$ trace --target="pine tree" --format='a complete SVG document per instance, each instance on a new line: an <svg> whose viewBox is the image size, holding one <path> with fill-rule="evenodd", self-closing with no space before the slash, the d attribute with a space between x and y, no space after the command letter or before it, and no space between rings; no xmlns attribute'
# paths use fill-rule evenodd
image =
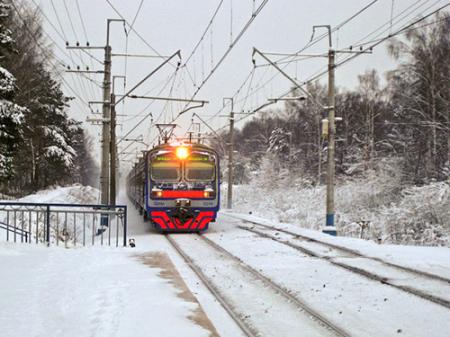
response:
<svg viewBox="0 0 450 337"><path fill-rule="evenodd" d="M22 134L20 129L25 109L15 103L14 98L16 91L16 78L2 65L3 59L9 55L14 54L15 50L14 48L15 42L11 36L11 32L7 26L10 13L10 7L4 0L0 0L0 183L3 184L9 180L13 174L13 169L12 164L14 152L16 151L21 139Z"/></svg>
<svg viewBox="0 0 450 337"><path fill-rule="evenodd" d="M90 166L90 176L95 178L96 166L91 164L92 158L85 144L84 132L81 127L81 123L70 118L67 113L69 100L64 94L57 76L58 69L52 65L52 52L43 35L40 12L30 10L25 3L20 10L20 14L14 11L8 12L10 16L2 16L2 36L9 36L2 48L2 56L1 63L13 76L8 88L14 87L14 102L22 107L20 119L21 123L17 125L20 138L15 144L15 148L11 148L9 159L9 180L7 188L20 195L58 184L62 185L77 182L83 182L87 180L82 178L85 162ZM10 92L1 93L1 98L6 97L12 97ZM0 143L5 147L5 142L1 139ZM0 0L0 4L4 4L5 0ZM8 130L14 129L8 126Z"/></svg>

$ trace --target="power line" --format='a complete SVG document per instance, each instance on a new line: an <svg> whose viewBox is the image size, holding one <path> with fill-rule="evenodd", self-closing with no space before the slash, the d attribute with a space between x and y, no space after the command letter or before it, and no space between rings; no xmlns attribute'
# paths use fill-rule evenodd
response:
<svg viewBox="0 0 450 337"><path fill-rule="evenodd" d="M124 74L125 78L124 83L124 90L126 89L126 85L127 81L126 82L128 69L128 49L129 35L128 30L127 32L125 28L125 37L126 35L125 44L125 51L124 70ZM132 30L140 12L141 11L144 0L141 0L135 15L130 26L131 30ZM125 102L124 100L124 104L125 106Z"/></svg>
<svg viewBox="0 0 450 337"><path fill-rule="evenodd" d="M68 41L67 36L63 27L59 16L55 6L53 0L50 0L51 4L57 20L57 22L61 30L62 36L64 37L66 41ZM81 89L81 90L85 96L87 98L86 89L83 85L80 79L78 79L78 84ZM74 60L73 59L72 54L69 54L69 57L74 64L75 64Z"/></svg>
<svg viewBox="0 0 450 337"><path fill-rule="evenodd" d="M77 9L80 19L83 31L86 41L86 42L90 41L88 39L88 36L86 28L81 11L79 3L79 0L76 0L76 5Z"/></svg>
<svg viewBox="0 0 450 337"><path fill-rule="evenodd" d="M138 127L149 117L153 115L150 111L148 114L147 114L126 133L121 139L123 139L127 137ZM165 84L161 90L157 93L157 96L161 95L172 79L176 72L174 70L174 72L167 80ZM141 114L147 110L155 101L151 101L139 114ZM149 94L149 92L147 92L143 95L145 96ZM121 141L120 139L117 143L119 144ZM161 114L160 114L158 118L160 118Z"/></svg>
<svg viewBox="0 0 450 337"><path fill-rule="evenodd" d="M125 23L134 34L149 48L160 57L163 57L163 55L161 54L142 37L139 33L126 19L115 7L111 2L110 0L106 0L106 1L108 4L113 10ZM175 67L176 66L171 63L170 64Z"/></svg>
<svg viewBox="0 0 450 337"><path fill-rule="evenodd" d="M132 29L142 8L142 6L144 2L144 0L141 0L140 5L139 3L138 9L136 13L134 18L133 19L131 24L130 27Z"/></svg>
<svg viewBox="0 0 450 337"><path fill-rule="evenodd" d="M408 31L411 27L444 9L450 5L449 3L444 5L428 14L401 28L394 33L389 35L378 41L369 47L365 48L363 51L371 50L385 41L391 38L404 33ZM271 104L272 103L265 103L251 112L236 121L236 123L252 115ZM358 54L353 54L342 61L338 63L336 63L335 68L339 67L359 56L363 53L356 53ZM303 81L303 86L311 82L328 73L328 70L326 70L304 82ZM297 88L292 88L285 93L278 97L281 98L293 92ZM228 124L216 130L216 132L223 129L229 126Z"/></svg>
<svg viewBox="0 0 450 337"><path fill-rule="evenodd" d="M63 37L67 38L57 11L53 2L53 0L51 0L51 4L56 16L58 24L59 24L61 31L60 36ZM80 89L81 87L82 96L83 94L86 99L88 97L87 93L86 88L80 79L77 79L78 82L74 81L74 85ZM58 44L49 36L47 37L54 43L57 48L60 48ZM71 54L67 55L66 53L66 56L74 63L75 63ZM39 11L42 15L42 12L39 7L36 7L36 12L38 12ZM44 34L48 35L45 31Z"/></svg>
<svg viewBox="0 0 450 337"><path fill-rule="evenodd" d="M395 21L394 25L403 21L415 11L431 0L427 0L423 3L414 8L414 6L418 4L421 0L419 0L409 6L399 13L394 17ZM383 24L372 31L356 42L356 46L363 46L372 42L358 44L366 38L373 35L379 31L384 27L390 24L390 19ZM326 74L328 71L326 65L322 67L308 78L305 83L311 79L315 80ZM442 0L438 0L430 6L425 9L425 11L429 9ZM341 60L343 55L338 55L336 60ZM373 40L373 42L377 42L386 38L384 37L380 39ZM377 37L383 34L387 29L378 34ZM354 55L349 55L351 56L346 56L347 59ZM355 47L355 44L350 45Z"/></svg>
<svg viewBox="0 0 450 337"><path fill-rule="evenodd" d="M40 12L40 13L46 20L57 34L66 44L67 40L64 36L65 34L59 31L48 17L41 9L37 3L33 0L32 1L35 6L36 10ZM67 52L60 47L58 43L47 33L44 30L44 34L51 40L58 50L60 50L62 54L63 54L74 62L72 58L71 54L67 54ZM86 79L87 79L93 83L96 83L95 80L90 79L90 78L83 74L81 75ZM87 51L83 50L86 53L102 64L104 64L100 61ZM74 55L80 58L80 56L76 54Z"/></svg>
<svg viewBox="0 0 450 337"><path fill-rule="evenodd" d="M72 29L73 34L78 44L79 39L74 26L73 21L68 8L67 5L66 0L63 0L64 7ZM92 83L88 83L90 84L90 94L93 96L95 96L93 89ZM81 51L78 51L82 63L85 64L86 64L83 57L81 53ZM83 81L82 83L83 87L85 87L85 83ZM87 76L90 77L90 75Z"/></svg>
<svg viewBox="0 0 450 337"><path fill-rule="evenodd" d="M308 43L295 53L279 60L286 64L281 68L284 69L293 61L285 61L291 58L291 59L316 44L322 40L327 37L327 33L322 34L317 37L311 40ZM373 0L362 8L340 23L335 27L333 27L332 31L336 31L344 26L360 15L375 4L379 0ZM236 104L247 100L247 98L253 95L258 91L259 91L280 74L277 72L267 81L256 90L251 93L247 93L247 95L242 99L236 101ZM249 73L242 84L238 89L232 96L234 100L239 94L246 82L253 73L256 67L252 67L251 71ZM220 114L226 106L222 107L214 116L216 116ZM267 72L269 68L267 68L264 73L264 74L257 83L260 82ZM206 120L210 121L213 117Z"/></svg>
<svg viewBox="0 0 450 337"><path fill-rule="evenodd" d="M450 3L446 3L448 4L444 5L430 13L411 23L400 29L396 32L392 34L390 34L384 38L376 42L362 51L365 51L371 50L375 47L387 40L398 35L405 33L409 28L435 14L449 6L450 6ZM336 67L343 65L348 62L360 55L361 54L354 54L337 64Z"/></svg>
<svg viewBox="0 0 450 337"><path fill-rule="evenodd" d="M196 97L198 93L203 87L219 67L223 62L236 44L241 38L251 25L258 15L262 10L268 2L270 0L263 0L262 2L241 30L230 44L230 45L222 56L217 63L195 91L194 92L190 99L192 100ZM184 108L179 114L172 122L174 122L183 112ZM188 102L185 106L185 109L189 104Z"/></svg>
<svg viewBox="0 0 450 337"><path fill-rule="evenodd" d="M87 45L89 42L89 40L85 23L83 17L80 7L79 2L79 0L76 0L76 4L78 15L80 19L81 24L85 39ZM90 59L91 67L94 68L93 59L94 59L93 56L90 55ZM100 63L102 64L101 60ZM91 78L90 75L89 78Z"/></svg>
<svg viewBox="0 0 450 337"><path fill-rule="evenodd" d="M368 9L378 2L378 0L373 0L348 18L343 21L336 26L332 28L331 32L334 32L340 29L367 10ZM311 40L303 47L294 54L290 56L286 57L288 58L292 56L296 56L321 41L328 36L328 33L323 33L316 38ZM283 61L286 59L281 59L278 61Z"/></svg>
<svg viewBox="0 0 450 337"><path fill-rule="evenodd" d="M412 28L411 28L407 31L412 31L416 30L429 26L436 24L449 19L450 17L450 16L446 16L446 17L428 23ZM351 46L353 47L362 47L369 44L372 44L381 40L385 38L383 37L384 38L380 38L372 40L358 44L354 45Z"/></svg>
<svg viewBox="0 0 450 337"><path fill-rule="evenodd" d="M36 37L32 32L26 23L26 22L19 10L14 3L15 2L10 2L13 7L19 18L22 22L23 26L30 36L35 42L37 47L46 55L47 51L41 44ZM87 106L89 107L89 104L81 97L77 94L77 93L63 77L59 72L55 72L61 79L66 86L74 93L77 98ZM56 69L56 65L55 65L51 62L49 58L47 58L47 62L51 63L53 65L54 69ZM57 59L61 64L63 64L61 61Z"/></svg>
<svg viewBox="0 0 450 337"><path fill-rule="evenodd" d="M185 66L189 61L194 54L198 48L201 42L202 42L213 23L223 3L223 0L220 0L220 1L215 10L204 31L199 40L194 47L192 51L189 55L184 63Z"/></svg>

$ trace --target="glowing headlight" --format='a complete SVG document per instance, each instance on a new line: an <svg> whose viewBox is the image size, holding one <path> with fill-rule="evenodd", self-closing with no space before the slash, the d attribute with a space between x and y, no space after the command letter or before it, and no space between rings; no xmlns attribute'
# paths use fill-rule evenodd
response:
<svg viewBox="0 0 450 337"><path fill-rule="evenodd" d="M185 147L177 147L176 151L176 155L178 159L183 160L187 158L189 154L188 149Z"/></svg>

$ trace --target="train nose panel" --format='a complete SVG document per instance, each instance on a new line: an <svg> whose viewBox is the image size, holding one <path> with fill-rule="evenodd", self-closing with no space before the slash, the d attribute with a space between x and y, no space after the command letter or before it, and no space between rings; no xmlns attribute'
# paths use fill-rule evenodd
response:
<svg viewBox="0 0 450 337"><path fill-rule="evenodd" d="M194 213L190 216L182 213L178 210L169 215L167 211L155 211L151 212L151 219L160 229L165 230L179 231L186 230L203 230L207 228L208 223L214 220L216 215L214 211L202 211Z"/></svg>

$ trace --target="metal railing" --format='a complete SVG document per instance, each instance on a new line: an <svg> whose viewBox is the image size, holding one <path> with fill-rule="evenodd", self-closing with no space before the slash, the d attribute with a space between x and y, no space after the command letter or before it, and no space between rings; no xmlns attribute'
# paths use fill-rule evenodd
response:
<svg viewBox="0 0 450 337"><path fill-rule="evenodd" d="M13 242L38 243L45 243L49 245L81 246L92 245L115 245L116 247L120 244L126 247L127 243L127 206L80 204L58 204L11 202L0 202L0 239Z"/></svg>

